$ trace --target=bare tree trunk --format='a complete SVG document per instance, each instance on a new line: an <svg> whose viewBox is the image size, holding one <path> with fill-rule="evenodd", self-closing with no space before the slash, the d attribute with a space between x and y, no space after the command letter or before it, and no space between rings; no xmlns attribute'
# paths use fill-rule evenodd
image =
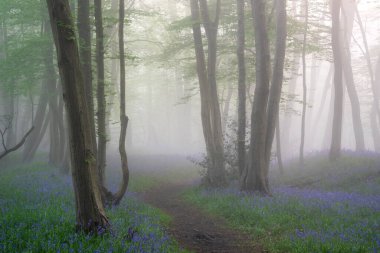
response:
<svg viewBox="0 0 380 253"><path fill-rule="evenodd" d="M93 148L90 117L85 96L85 85L82 72L74 26L71 16L68 0L46 0L47 4L58 57L58 64L62 81L63 93L68 114L69 129L73 184L76 203L76 224L78 230L90 233L102 234L109 225L101 199L98 176L96 165L96 159Z"/></svg>
<svg viewBox="0 0 380 253"><path fill-rule="evenodd" d="M8 105L8 109L7 113L12 119L11 125L8 131L6 142L7 146L12 146L16 144L16 137L15 124L16 120L15 113L15 94L14 87L11 87L9 93L8 101L9 101Z"/></svg>
<svg viewBox="0 0 380 253"><path fill-rule="evenodd" d="M95 14L96 38L96 51L97 73L97 109L98 137L97 160L99 175L100 183L104 185L105 178L106 156L107 135L106 132L106 109L105 86L104 61L104 38L102 10L102 0L94 0Z"/></svg>
<svg viewBox="0 0 380 253"><path fill-rule="evenodd" d="M238 39L237 43L238 47L237 46L238 69L239 73L238 84L238 119L237 142L237 146L238 166L240 177L244 170L245 162L246 158L245 157L246 149L245 145L246 133L246 77L245 54L245 19L244 10L245 0L237 0L238 25L237 36Z"/></svg>
<svg viewBox="0 0 380 253"><path fill-rule="evenodd" d="M269 89L270 63L269 42L267 33L265 1L261 0L251 0L252 13L255 30L256 64L256 85L253 105L251 117L251 133L248 163L242 176L241 184L241 189L245 191L258 191L265 194L269 193L269 186L266 177L266 148L265 148L267 132L267 113Z"/></svg>
<svg viewBox="0 0 380 253"><path fill-rule="evenodd" d="M92 129L94 148L96 153L97 148L96 141L95 118L94 109L93 88L92 65L92 61L91 50L92 46L91 39L90 13L90 4L89 0L79 0L78 3L78 22L77 24L78 28L79 42L80 48L79 46L81 60L82 70L83 72L86 91L86 97L87 105L89 110L91 127Z"/></svg>
<svg viewBox="0 0 380 253"><path fill-rule="evenodd" d="M223 112L223 116L222 129L225 134L226 127L228 122L229 114L230 109L231 99L233 95L233 89L232 84L229 84L228 87L227 96L224 102Z"/></svg>
<svg viewBox="0 0 380 253"><path fill-rule="evenodd" d="M341 137L342 131L343 109L343 83L342 76L343 78L342 59L340 45L340 20L341 0L332 1L332 8L331 12L332 18L332 42L334 65L334 79L335 95L333 125L332 134L332 138L329 157L331 161L335 160L340 157L341 153Z"/></svg>
<svg viewBox="0 0 380 253"><path fill-rule="evenodd" d="M276 128L276 151L277 159L279 170L282 175L285 173L284 168L282 157L281 143L280 124L279 119L278 117Z"/></svg>
<svg viewBox="0 0 380 253"><path fill-rule="evenodd" d="M198 0L190 0L193 23L193 33L195 48L197 66L197 70L200 88L201 98L201 111L203 131L205 139L208 158L208 169L206 179L208 184L212 186L221 186L225 185L225 171L224 160L223 139L221 117L216 84L216 65L217 35L219 20L221 1L217 1L215 20L211 21L209 17L209 12L206 0L199 0L202 8L199 8ZM208 61L206 66L205 54L203 48L202 35L200 25L200 10L201 10L203 22L208 40Z"/></svg>
<svg viewBox="0 0 380 253"><path fill-rule="evenodd" d="M268 105L267 133L265 146L266 158L266 162L267 166L266 171L268 172L271 153L273 140L274 140L275 132L279 119L279 106L281 97L283 81L283 77L285 58L286 47L287 29L287 23L286 0L282 1L278 1L275 3L276 17L276 43L274 61L274 66L272 76L272 84L270 89Z"/></svg>
<svg viewBox="0 0 380 253"><path fill-rule="evenodd" d="M351 41L355 11L349 9L349 4L357 5L355 1L351 2L346 1L342 3L342 10L344 15L343 22L344 31L341 37L340 46L342 50L342 59L344 79L347 89L350 101L351 101L351 106L353 126L356 144L356 150L361 151L365 150L364 133L361 118L360 104L358 95L356 90L351 61L350 41Z"/></svg>
<svg viewBox="0 0 380 253"><path fill-rule="evenodd" d="M123 175L122 183L119 191L115 194L114 199L114 203L115 205L119 204L127 189L129 180L129 171L128 164L127 155L125 147L126 134L128 122L128 118L126 114L126 100L125 96L126 90L125 77L126 79L125 68L124 31L125 7L124 0L119 0L119 43L120 65L120 116L121 128L119 142L119 149L121 160L121 164Z"/></svg>
<svg viewBox="0 0 380 253"><path fill-rule="evenodd" d="M301 136L300 151L299 162L302 167L304 164L304 153L305 133L306 131L305 126L306 122L307 102L307 85L306 74L307 76L306 69L306 54L307 40L309 12L308 8L309 4L308 0L304 0L304 10L305 14L304 29L303 46L302 53L303 83L303 99L302 110L301 131Z"/></svg>
<svg viewBox="0 0 380 253"><path fill-rule="evenodd" d="M47 111L48 97L46 93L47 83L46 77L42 84L38 107L36 112L35 121L34 119L35 128L30 137L26 141L23 151L23 162L30 162L34 157L35 153L39 146L42 139L46 132L47 125L47 121L49 121L46 111Z"/></svg>

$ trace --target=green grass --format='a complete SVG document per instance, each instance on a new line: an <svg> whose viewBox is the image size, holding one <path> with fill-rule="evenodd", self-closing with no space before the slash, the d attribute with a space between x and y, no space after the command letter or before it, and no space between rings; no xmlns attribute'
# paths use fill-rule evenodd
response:
<svg viewBox="0 0 380 253"><path fill-rule="evenodd" d="M233 188L221 190L208 190L201 188L194 188L183 195L187 200L214 215L224 217L231 226L246 232L252 235L253 240L259 241L270 252L329 252L334 253L357 252L378 252L380 248L380 205L379 178L375 176L379 171L379 158L346 157L330 165L323 159L310 159L308 168L303 170L301 174L298 168L290 171L288 175L282 179L278 178L273 188L273 197L265 197L257 195L241 193ZM318 177L322 179L308 185L303 183ZM303 188L290 187L287 185L295 185L301 183Z"/></svg>
<svg viewBox="0 0 380 253"><path fill-rule="evenodd" d="M74 202L70 178L66 176L62 176L54 169L43 163L36 163L32 164L0 169L0 252L109 252L186 252L179 248L178 244L166 235L162 227L170 222L170 218L157 209L148 206L142 203L131 193L127 195L119 206L106 210L112 226L112 231L104 236L91 236L74 232L75 216ZM133 186L134 189L142 189L152 184L145 178L139 178L140 182L145 182Z"/></svg>

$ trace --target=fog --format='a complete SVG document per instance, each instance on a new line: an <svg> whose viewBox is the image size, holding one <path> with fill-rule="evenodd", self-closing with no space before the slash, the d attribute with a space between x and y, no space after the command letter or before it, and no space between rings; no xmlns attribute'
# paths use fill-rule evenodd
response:
<svg viewBox="0 0 380 253"><path fill-rule="evenodd" d="M0 203L1 207L0 252L189 252L334 252L375 252L379 251L380 152L380 1L376 0L124 0L30 0L24 1L0 0Z"/></svg>

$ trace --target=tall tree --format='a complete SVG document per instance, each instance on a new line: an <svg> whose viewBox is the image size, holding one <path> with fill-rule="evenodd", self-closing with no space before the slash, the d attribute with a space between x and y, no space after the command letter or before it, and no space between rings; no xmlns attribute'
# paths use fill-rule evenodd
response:
<svg viewBox="0 0 380 253"><path fill-rule="evenodd" d="M287 22L286 1L277 0L274 4L275 4L276 21L276 37L275 48L274 65L273 69L271 82L272 84L270 89L268 105L267 133L265 146L266 158L266 173L268 172L273 141L274 140L275 130L277 133L277 140L276 144L277 148L277 156L281 172L283 169L281 158L280 138L279 107L281 96L282 90L284 69L286 49L287 29ZM267 181L267 174L266 179Z"/></svg>
<svg viewBox="0 0 380 253"><path fill-rule="evenodd" d="M332 137L329 156L330 160L335 160L340 157L341 151L342 119L343 121L343 79L342 58L340 46L340 22L341 4L341 0L334 0L331 2L332 30L331 32L332 36L332 43L334 66L334 86L335 90L334 109Z"/></svg>
<svg viewBox="0 0 380 253"><path fill-rule="evenodd" d="M212 186L221 186L225 184L225 173L224 156L223 139L221 117L217 91L216 80L217 38L220 12L221 10L221 1L217 0L216 7L216 11L214 21L210 18L208 5L206 0L190 0L192 20L193 22L193 34L196 58L197 71L200 88L201 104L201 113L203 132L205 140L208 159L208 168L206 178L206 183ZM202 38L201 25L202 22L206 32L208 47L208 59L206 65L205 55ZM201 12L202 20L200 16Z"/></svg>
<svg viewBox="0 0 380 253"><path fill-rule="evenodd" d="M79 48L82 67L86 91L86 100L90 116L91 126L92 129L94 149L96 152L97 148L96 143L95 118L94 111L93 88L92 63L92 58L91 54L92 46L91 37L90 14L90 4L89 0L79 0L78 3L78 10L77 21L79 41Z"/></svg>
<svg viewBox="0 0 380 253"><path fill-rule="evenodd" d="M306 58L307 36L308 29L309 11L309 7L308 9L309 4L308 0L304 0L304 13L305 15L303 40L302 55L302 66L303 72L302 70L303 84L303 95L302 110L301 131L301 137L300 152L299 161L300 165L304 165L304 153L305 133L306 129L305 128L306 121L307 97L307 80L306 75L307 77L306 68Z"/></svg>
<svg viewBox="0 0 380 253"><path fill-rule="evenodd" d="M346 86L349 98L351 103L351 107L353 127L357 151L362 151L365 149L364 134L361 117L361 114L359 98L356 90L351 60L351 40L352 36L353 26L355 15L355 5L358 4L354 1L343 1L342 4L342 10L344 13L344 17L341 22L343 27L341 34L340 43L341 43L340 47L342 51L342 60L343 68L344 82Z"/></svg>
<svg viewBox="0 0 380 253"><path fill-rule="evenodd" d="M261 0L251 0L251 4L255 29L256 65L256 85L251 120L251 133L249 155L248 163L242 177L241 189L247 191L258 191L268 195L269 191L268 174L270 156L276 127L278 119L279 105L282 87L287 33L286 29L287 25L286 1L275 1L276 17L276 44L274 64L272 80L272 85L270 88L270 58L269 43L266 22L266 14L265 1Z"/></svg>
<svg viewBox="0 0 380 253"><path fill-rule="evenodd" d="M90 233L98 233L104 231L109 225L102 202L99 188L95 154L93 148L90 117L85 96L85 85L80 62L78 46L70 8L68 0L47 0L47 2L52 30L56 47L58 63L62 85L63 95L68 115L68 120L70 144L73 183L76 206L76 222L78 230Z"/></svg>
<svg viewBox="0 0 380 253"><path fill-rule="evenodd" d="M374 144L375 148L378 147L377 141L380 140L380 134L378 128L380 121L379 95L379 89L376 84L376 79L371 60L371 57L368 44L367 36L365 30L357 5L355 5L355 11L357 18L358 23L361 33L363 41L364 46L364 50L362 50L362 52L366 60L368 70L371 83L371 86L373 95L373 99L371 120L371 124L374 140Z"/></svg>
<svg viewBox="0 0 380 253"><path fill-rule="evenodd" d="M125 5L124 0L119 0L119 43L120 65L120 120L121 126L119 142L119 151L120 153L123 177L122 183L119 191L115 194L114 199L114 204L118 204L121 200L127 190L129 178L129 171L128 164L127 155L125 147L126 135L128 123L128 118L126 114L126 87L125 80L126 76L125 69L125 61L124 38L124 31L125 9Z"/></svg>
<svg viewBox="0 0 380 253"><path fill-rule="evenodd" d="M238 29L237 32L237 46L238 70L239 74L238 83L238 118L237 143L237 147L238 163L239 173L242 174L245 164L245 156L246 150L245 146L246 130L246 77L245 54L245 19L244 10L245 0L237 0Z"/></svg>
<svg viewBox="0 0 380 253"><path fill-rule="evenodd" d="M104 185L105 176L106 158L106 147L107 143L106 124L106 108L105 85L104 58L104 30L103 25L102 4L102 0L94 0L95 14L96 40L96 52L97 74L97 116L98 136L97 157L97 161L100 180L101 184Z"/></svg>

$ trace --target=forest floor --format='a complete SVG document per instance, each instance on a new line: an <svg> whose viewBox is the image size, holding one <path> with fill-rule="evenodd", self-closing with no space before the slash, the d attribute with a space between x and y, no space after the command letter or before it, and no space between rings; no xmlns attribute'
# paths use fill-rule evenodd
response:
<svg viewBox="0 0 380 253"><path fill-rule="evenodd" d="M245 253L250 252L252 253L265 252L261 246L254 243L253 238L247 234L229 227L224 219L210 215L191 204L183 200L181 194L191 186L191 183L168 183L167 185L158 187L145 192L141 195L142 199L147 203L155 207L160 209L170 216L172 219L166 231L182 246L187 249L195 252L220 253L226 252L231 253Z"/></svg>

